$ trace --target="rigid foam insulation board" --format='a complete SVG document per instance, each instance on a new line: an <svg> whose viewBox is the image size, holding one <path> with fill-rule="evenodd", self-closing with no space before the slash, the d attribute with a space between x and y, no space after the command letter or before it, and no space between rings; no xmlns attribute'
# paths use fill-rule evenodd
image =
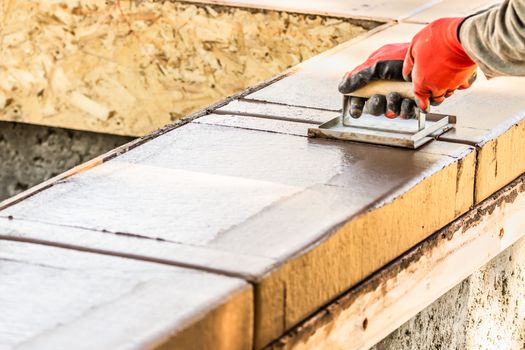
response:
<svg viewBox="0 0 525 350"><path fill-rule="evenodd" d="M145 349L252 349L253 295L251 286L242 280L183 268L21 242L0 240L0 310L0 347L8 349Z"/></svg>
<svg viewBox="0 0 525 350"><path fill-rule="evenodd" d="M213 119L203 123L197 121L177 128L99 166L57 182L51 187L0 211L1 222L0 233L4 235L126 255L186 264L205 270L220 270L225 267L228 274L245 278L255 284L255 346L260 349L328 302L468 210L472 206L475 157L474 149L467 145L435 141L417 151L355 143L308 139L280 130L288 130L287 121L276 121L271 132L245 129L242 124L235 126L214 125ZM64 228L74 228L69 235L63 234Z"/></svg>
<svg viewBox="0 0 525 350"><path fill-rule="evenodd" d="M273 11L257 11L244 9L190 4L170 1L121 1L120 9L111 1L98 0L80 1L61 0L51 1L23 0L11 0L0 3L2 42L0 78L0 118L4 120L134 136L142 136L190 113L272 77L310 57L327 50L375 27L379 23L329 17L310 16Z"/></svg>
<svg viewBox="0 0 525 350"><path fill-rule="evenodd" d="M523 150L525 146L525 92L523 88L525 79L516 77L501 77L474 83L470 89L459 92L439 106L434 108L436 112L456 114L457 118L456 129L439 137L441 140L457 142L469 143L479 148L477 163L475 192L476 202L480 202L525 172L525 154Z"/></svg>

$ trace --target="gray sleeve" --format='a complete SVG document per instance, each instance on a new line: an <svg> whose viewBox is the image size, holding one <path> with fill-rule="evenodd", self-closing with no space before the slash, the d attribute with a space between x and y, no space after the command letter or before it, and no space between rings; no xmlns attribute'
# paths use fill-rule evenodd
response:
<svg viewBox="0 0 525 350"><path fill-rule="evenodd" d="M499 6L467 18L460 27L459 38L468 55L475 61L487 77L492 77L505 75L510 76L525 76L525 0L506 0Z"/></svg>

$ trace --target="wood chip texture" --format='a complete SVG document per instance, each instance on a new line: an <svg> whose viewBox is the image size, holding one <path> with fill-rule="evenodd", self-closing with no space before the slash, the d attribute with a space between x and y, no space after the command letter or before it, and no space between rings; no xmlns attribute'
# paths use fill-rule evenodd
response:
<svg viewBox="0 0 525 350"><path fill-rule="evenodd" d="M348 20L271 11L258 11L235 8L185 4L175 2L123 1L118 5L111 1L91 0L85 1L57 0L41 2L34 0L5 0L0 5L0 119L135 136L140 136L276 74L365 31Z"/></svg>

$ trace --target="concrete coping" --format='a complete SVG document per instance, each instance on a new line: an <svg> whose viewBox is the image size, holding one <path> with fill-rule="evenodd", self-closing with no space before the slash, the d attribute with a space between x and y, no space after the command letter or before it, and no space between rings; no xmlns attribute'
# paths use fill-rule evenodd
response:
<svg viewBox="0 0 525 350"><path fill-rule="evenodd" d="M179 266L249 282L253 288L253 341L255 348L262 348L306 319L330 301L362 281L470 210L525 171L525 160L516 152L525 138L522 119L523 99L513 86L524 81L516 78L483 82L471 93L456 96L457 105L471 106L471 110L456 110L460 121L454 138L445 136L416 151L348 142L307 139L304 132L308 125L314 125L338 112L334 86L344 70L354 65L380 44L410 38L422 25L401 23L344 46L300 66L294 73L256 91L242 94L239 100L209 108L190 119L110 153L0 205L0 234L6 240L17 240ZM500 108L496 114L486 115L486 109L495 100Z"/></svg>

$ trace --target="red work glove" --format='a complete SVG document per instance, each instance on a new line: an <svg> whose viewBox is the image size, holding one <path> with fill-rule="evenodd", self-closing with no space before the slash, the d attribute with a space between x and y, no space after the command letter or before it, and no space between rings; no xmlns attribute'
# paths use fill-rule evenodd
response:
<svg viewBox="0 0 525 350"><path fill-rule="evenodd" d="M423 110L427 110L430 104L435 105L440 104L447 97L451 96L456 89L466 89L473 83L476 77L476 64L466 53L458 39L458 29L464 18L442 18L431 23L425 27L413 38L403 65L403 78L413 82L417 105Z"/></svg>
<svg viewBox="0 0 525 350"><path fill-rule="evenodd" d="M386 45L373 53L364 63L345 75L339 86L340 93L350 93L362 87L371 81L381 79L413 81L418 106L424 110L428 109L429 104L438 105L447 97L451 96L456 89L464 89L470 87L476 77L476 65L465 52L458 39L458 30L463 18L444 18L431 23L425 27L415 36L410 44L396 44ZM403 118L411 118L415 116L415 104L407 99L402 99L397 93L392 93L386 96L378 95L373 96L366 102L366 108L369 113L376 115L384 114L388 117L393 118L399 115ZM361 115L366 99L352 97L350 103L350 114L356 118Z"/></svg>
<svg viewBox="0 0 525 350"><path fill-rule="evenodd" d="M357 90L372 81L377 80L403 80L403 62L409 47L409 43L385 45L370 55L370 57L362 64L345 75L339 86L340 93L350 93ZM415 117L416 107L415 102L409 99L403 99L397 92L392 92L386 96L382 95L373 95L366 103L366 109L370 114L377 115L385 114L387 117L394 118L399 115L403 118L410 118ZM350 102L350 115L355 118L360 117L365 106L366 99L357 97L351 97Z"/></svg>

